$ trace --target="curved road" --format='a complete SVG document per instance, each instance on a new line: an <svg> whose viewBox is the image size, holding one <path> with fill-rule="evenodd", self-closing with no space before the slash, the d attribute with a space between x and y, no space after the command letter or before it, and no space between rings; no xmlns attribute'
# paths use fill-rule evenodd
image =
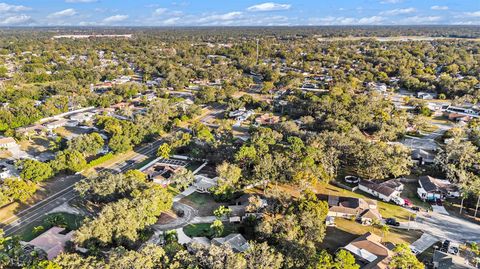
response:
<svg viewBox="0 0 480 269"><path fill-rule="evenodd" d="M176 219L169 223L165 224L158 224L152 225L153 228L158 231L166 231L175 229L183 227L190 223L197 215L198 211L191 207L185 204L178 202L174 202L172 208L174 211L178 211L182 210L185 214L183 216Z"/></svg>

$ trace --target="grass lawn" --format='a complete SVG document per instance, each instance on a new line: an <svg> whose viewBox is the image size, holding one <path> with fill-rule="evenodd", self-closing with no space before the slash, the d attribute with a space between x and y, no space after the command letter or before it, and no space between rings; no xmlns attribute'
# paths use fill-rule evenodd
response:
<svg viewBox="0 0 480 269"><path fill-rule="evenodd" d="M184 227L183 229L186 235L190 237L207 237L211 239L211 238L215 237L210 227L211 223L200 223L196 224L191 224ZM224 228L223 233L219 236L222 237L226 236L232 233L237 233L240 226L239 224L224 223Z"/></svg>
<svg viewBox="0 0 480 269"><path fill-rule="evenodd" d="M421 207L425 209L429 209L430 211L431 207L430 204L421 200L418 196L417 192L418 184L415 182L411 183L404 183L404 189L402 192L401 197L406 198L411 201L414 205Z"/></svg>
<svg viewBox="0 0 480 269"><path fill-rule="evenodd" d="M190 195L182 199L181 202L191 206L198 210L199 214L199 216L209 216L213 215L213 211L222 205L226 205L228 204L216 202L213 197L209 194L195 192Z"/></svg>
<svg viewBox="0 0 480 269"><path fill-rule="evenodd" d="M382 230L374 226L365 226L353 221L341 218L335 218L335 222L337 226L336 229L343 231L343 233L348 233L356 236L371 232L382 237ZM391 227L389 231L386 235L384 239L385 242L391 242L395 244L402 243L406 243L410 244L420 238L422 233L421 231L413 230L398 229Z"/></svg>
<svg viewBox="0 0 480 269"><path fill-rule="evenodd" d="M63 224L58 226L66 228L69 231L78 229L82 225L83 216L76 215L67 213L51 213L53 214L46 215L41 221L33 222L17 235L21 236L21 240L26 241L30 241L45 231L49 229L54 226L56 226L48 222L48 219L55 217L59 217L63 219ZM43 226L43 230L36 232L35 227Z"/></svg>

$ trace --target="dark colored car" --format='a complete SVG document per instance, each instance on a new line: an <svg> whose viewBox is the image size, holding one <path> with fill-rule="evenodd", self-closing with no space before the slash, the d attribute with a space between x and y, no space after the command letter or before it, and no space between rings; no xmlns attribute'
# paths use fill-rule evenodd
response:
<svg viewBox="0 0 480 269"><path fill-rule="evenodd" d="M416 211L420 211L420 208L416 206L415 206L411 208L412 210Z"/></svg>
<svg viewBox="0 0 480 269"><path fill-rule="evenodd" d="M385 221L386 224L388 225L395 226L399 226L400 224L401 223L397 222L395 218L387 218Z"/></svg>

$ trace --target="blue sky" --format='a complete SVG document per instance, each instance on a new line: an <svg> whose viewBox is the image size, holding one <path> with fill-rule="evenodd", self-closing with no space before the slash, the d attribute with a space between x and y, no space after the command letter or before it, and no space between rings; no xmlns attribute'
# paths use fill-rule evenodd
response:
<svg viewBox="0 0 480 269"><path fill-rule="evenodd" d="M406 25L437 24L464 25L480 25L480 0L287 0L283 1L219 0L177 0L173 1L137 0L26 0L4 1L0 0L0 26L162 26L263 26L286 25Z"/></svg>

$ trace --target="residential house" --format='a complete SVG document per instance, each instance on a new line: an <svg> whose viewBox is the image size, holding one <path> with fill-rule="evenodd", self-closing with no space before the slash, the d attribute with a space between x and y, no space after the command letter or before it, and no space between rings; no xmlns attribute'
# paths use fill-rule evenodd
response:
<svg viewBox="0 0 480 269"><path fill-rule="evenodd" d="M259 203L254 206L250 206L255 199L255 196L248 194L244 194L235 200L234 205L227 206L230 210L229 219L230 222L240 222L244 220L244 218L248 217L261 218L263 215L262 211L268 204L265 199L258 199Z"/></svg>
<svg viewBox="0 0 480 269"><path fill-rule="evenodd" d="M143 172L147 175L147 179L157 184L160 184L166 186L170 184L170 178L179 171L182 167L183 166L170 164L161 163L157 163L149 167L144 171Z"/></svg>
<svg viewBox="0 0 480 269"><path fill-rule="evenodd" d="M435 155L435 154L425 150L421 149L413 149L411 153L411 158L413 162L418 164L419 165L430 164L434 163Z"/></svg>
<svg viewBox="0 0 480 269"><path fill-rule="evenodd" d="M417 188L417 193L422 200L427 200L432 201L439 200L437 199L443 200L447 197L459 197L460 193L458 187L451 183L447 180L438 179L430 176L421 176L418 181L419 185L419 188Z"/></svg>
<svg viewBox="0 0 480 269"><path fill-rule="evenodd" d="M230 247L234 252L245 252L250 247L248 242L247 241L241 234L235 233L233 234L229 234L228 236L220 238L214 238L211 240L211 244L218 246L222 246L222 245Z"/></svg>
<svg viewBox="0 0 480 269"><path fill-rule="evenodd" d="M243 108L238 109L238 110L230 112L228 116L231 118L233 118L237 121L242 122L246 120L251 117L254 113L254 111L252 110L247 110L244 108Z"/></svg>
<svg viewBox="0 0 480 269"><path fill-rule="evenodd" d="M367 180L361 180L359 184L359 189L376 197L377 197L383 201L388 202L392 201L399 205L403 205L405 201L399 197L401 192L403 189L403 184L397 180L391 180L379 183Z"/></svg>
<svg viewBox="0 0 480 269"><path fill-rule="evenodd" d="M10 137L6 137L0 136L0 152L3 149L10 150L8 149L14 148L18 146L14 138Z"/></svg>
<svg viewBox="0 0 480 269"><path fill-rule="evenodd" d="M60 120L56 120L48 122L43 124L49 131L51 131L57 128L66 126L68 123L69 122L65 119L58 119Z"/></svg>
<svg viewBox="0 0 480 269"><path fill-rule="evenodd" d="M200 193L209 193L211 188L216 187L219 178L217 177L213 178L209 178L205 176L200 175L196 175L195 177L195 181L194 186L196 187L196 191Z"/></svg>
<svg viewBox="0 0 480 269"><path fill-rule="evenodd" d="M371 233L367 233L357 238L344 247L343 248L351 253L355 258L356 263L360 266L361 269L387 269L393 254L391 250L385 246L381 244L381 237Z"/></svg>
<svg viewBox="0 0 480 269"><path fill-rule="evenodd" d="M33 246L46 252L48 259L51 260L63 252L65 247L66 243L72 239L74 232L75 231L71 231L66 234L64 228L57 227L53 227L48 230L26 244Z"/></svg>
<svg viewBox="0 0 480 269"><path fill-rule="evenodd" d="M70 115L70 120L75 121L79 123L83 123L92 121L95 116L95 114L90 112L81 112L83 113L78 113L71 116Z"/></svg>
<svg viewBox="0 0 480 269"><path fill-rule="evenodd" d="M435 250L433 254L432 262L433 264L433 268L436 269L470 269L478 268L469 264L467 260L460 256L447 253L436 250Z"/></svg>
<svg viewBox="0 0 480 269"><path fill-rule="evenodd" d="M280 121L280 117L272 114L266 113L255 119L255 122L259 125L273 125L279 122Z"/></svg>
<svg viewBox="0 0 480 269"><path fill-rule="evenodd" d="M327 199L328 199L329 211L327 215L333 217L339 217L349 219L354 219L360 222L365 225L369 225L376 221L383 219L381 215L377 209L377 205L376 201L370 200L365 200L361 198L351 197L342 197L329 195Z"/></svg>
<svg viewBox="0 0 480 269"><path fill-rule="evenodd" d="M437 96L437 94L436 93L422 92L418 92L417 94L417 98L425 100L431 100L436 98Z"/></svg>

